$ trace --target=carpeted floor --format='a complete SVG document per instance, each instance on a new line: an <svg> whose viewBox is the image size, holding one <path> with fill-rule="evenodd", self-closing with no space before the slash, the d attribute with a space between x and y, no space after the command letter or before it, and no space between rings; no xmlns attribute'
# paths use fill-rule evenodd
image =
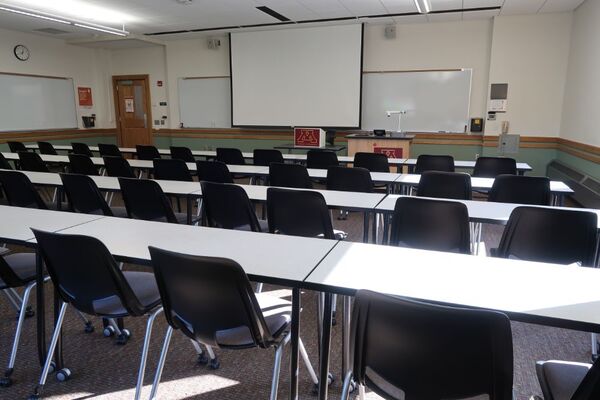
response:
<svg viewBox="0 0 600 400"><path fill-rule="evenodd" d="M93 320L97 331L89 335L83 332L83 324L73 311L67 314L64 332L64 350L66 366L74 373L69 381L60 383L51 375L44 391L45 399L132 399L133 395L146 318L127 319L126 324L134 336L126 346L117 346L112 339L102 337L99 320ZM272 350L217 351L221 362L220 370L212 370L206 366L196 364L196 353L189 341L176 331L173 339L159 391L159 399L267 399L269 394L274 354ZM535 361L545 359L561 359L587 362L590 358L590 334L519 323L513 323L515 377L513 381L518 400L526 399L532 394L540 394L534 368ZM32 393L41 371L37 363L35 341L35 317L26 321L19 350L13 387L0 389L0 399L23 399ZM313 361L313 365L317 368L316 313L316 295L310 291L302 295L303 306L301 336ZM16 322L15 313L4 297L0 297L0 368L4 368L8 360ZM147 398L166 325L161 316L155 326L142 399ZM341 339L341 324L334 327L332 343L332 370L337 378L330 391L330 398L335 399L340 397ZM334 220L335 227L349 232L349 240L359 241L362 237L362 215L351 213L347 221ZM497 245L503 228L489 225L484 227L483 238L487 249ZM300 375L300 399L316 399L311 393L312 385L305 369L301 366ZM285 355L279 389L279 398L286 398L288 391L289 358ZM265 290L282 297L290 297L291 293L285 288L267 286ZM531 297L543 288L531 281ZM511 287L506 287L506 295L511 296ZM379 398L371 393L366 396L370 399ZM47 313L50 319L49 306Z"/></svg>

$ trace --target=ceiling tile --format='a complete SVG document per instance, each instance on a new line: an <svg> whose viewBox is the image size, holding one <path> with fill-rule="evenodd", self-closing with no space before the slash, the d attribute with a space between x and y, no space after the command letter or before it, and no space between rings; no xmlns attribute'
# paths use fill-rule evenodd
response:
<svg viewBox="0 0 600 400"><path fill-rule="evenodd" d="M537 13L542 6L546 0L506 0L502 8L501 15L528 14Z"/></svg>
<svg viewBox="0 0 600 400"><path fill-rule="evenodd" d="M430 22L441 22L458 21L462 20L462 12L452 12L454 13L432 14L428 14L426 19Z"/></svg>
<svg viewBox="0 0 600 400"><path fill-rule="evenodd" d="M570 11L575 9L585 1L583 0L547 0L539 12L547 13L552 12L561 12Z"/></svg>

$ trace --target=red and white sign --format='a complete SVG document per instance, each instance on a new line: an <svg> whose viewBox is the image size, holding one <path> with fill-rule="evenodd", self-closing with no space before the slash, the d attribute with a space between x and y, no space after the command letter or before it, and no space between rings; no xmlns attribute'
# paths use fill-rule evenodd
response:
<svg viewBox="0 0 600 400"><path fill-rule="evenodd" d="M403 153L403 149L401 148L376 147L374 147L373 150L374 153L378 153L386 155L387 158L402 158Z"/></svg>
<svg viewBox="0 0 600 400"><path fill-rule="evenodd" d="M294 128L294 147L323 147L326 145L325 136L325 131L319 128Z"/></svg>
<svg viewBox="0 0 600 400"><path fill-rule="evenodd" d="M92 91L90 87L78 87L78 94L79 106L85 107L89 107L93 106L92 93Z"/></svg>

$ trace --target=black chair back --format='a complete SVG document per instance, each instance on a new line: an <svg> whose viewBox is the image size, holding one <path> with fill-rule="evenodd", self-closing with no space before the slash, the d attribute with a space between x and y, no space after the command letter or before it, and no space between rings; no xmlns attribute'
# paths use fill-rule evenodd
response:
<svg viewBox="0 0 600 400"><path fill-rule="evenodd" d="M54 285L63 301L88 314L101 316L106 315L102 308L114 309L114 303L120 303L123 309L123 316L129 315L142 316L146 310L135 295L116 262L104 244L95 238L78 235L70 235L46 232L32 229L37 240L38 247L45 262L46 267Z"/></svg>
<svg viewBox="0 0 600 400"><path fill-rule="evenodd" d="M397 199L392 218L390 244L398 246L429 250L470 254L470 232L468 211L465 205L458 202L424 199L416 197L401 197Z"/></svg>
<svg viewBox="0 0 600 400"><path fill-rule="evenodd" d="M85 143L77 142L73 142L72 144L71 142L72 149L72 153L75 154L86 155L84 156L92 157L94 156L93 152L90 150L89 146Z"/></svg>
<svg viewBox="0 0 600 400"><path fill-rule="evenodd" d="M359 152L354 155L353 167L364 168L372 172L390 172L389 164L388 159L384 154L378 153Z"/></svg>
<svg viewBox="0 0 600 400"><path fill-rule="evenodd" d="M600 398L600 358L598 358L593 364L575 392L570 400L587 400L596 399Z"/></svg>
<svg viewBox="0 0 600 400"><path fill-rule="evenodd" d="M298 164L272 163L269 166L269 185L273 186L293 188L310 189L314 187L308 173L307 168L302 165Z"/></svg>
<svg viewBox="0 0 600 400"><path fill-rule="evenodd" d="M578 262L585 266L594 266L597 238L597 215L591 212L575 210L570 210L523 206L514 209L505 228L498 247L496 255L503 258L513 258L534 261L562 264L570 264Z"/></svg>
<svg viewBox="0 0 600 400"><path fill-rule="evenodd" d="M187 147L173 146L171 146L170 149L171 158L176 159L182 160L186 162L196 162L195 158L192 153L191 149Z"/></svg>
<svg viewBox="0 0 600 400"><path fill-rule="evenodd" d="M21 151L26 152L30 150L21 142L15 141L7 141L7 145L9 146L10 152L15 153L17 153Z"/></svg>
<svg viewBox="0 0 600 400"><path fill-rule="evenodd" d="M471 180L469 175L465 173L428 171L421 174L420 180L417 190L417 195L423 197L445 198L449 199L470 200L472 196Z"/></svg>
<svg viewBox="0 0 600 400"><path fill-rule="evenodd" d="M424 303L363 290L359 290L355 298L351 331L351 363L355 380L386 399L457 399L478 398L482 395L488 395L490 400L512 400L513 355L511 325L507 315L492 311L449 307Z"/></svg>
<svg viewBox="0 0 600 400"><path fill-rule="evenodd" d="M516 160L512 158L500 157L479 157L476 161L472 176L477 177L483 177L494 178L499 175L505 174L516 175L517 173Z"/></svg>
<svg viewBox="0 0 600 400"><path fill-rule="evenodd" d="M188 182L194 181L192 175L185 161L178 159L154 159L153 164L154 178L162 180L189 181Z"/></svg>
<svg viewBox="0 0 600 400"><path fill-rule="evenodd" d="M420 174L427 171L455 172L454 157L447 155L419 155L416 164L415 169L415 173Z"/></svg>
<svg viewBox="0 0 600 400"><path fill-rule="evenodd" d="M157 221L173 223L178 223L176 216L168 199L157 182L151 180L141 179L119 178L119 182L121 189L123 198L128 215L131 218L152 221Z"/></svg>
<svg viewBox="0 0 600 400"><path fill-rule="evenodd" d="M47 209L47 206L27 176L19 171L0 171L0 184L6 196L9 205L19 207L32 208Z"/></svg>
<svg viewBox="0 0 600 400"><path fill-rule="evenodd" d="M69 158L70 172L76 174L88 175L95 176L99 175L98 167L94 165L94 164L90 157L86 155L78 154L69 154L68 156Z"/></svg>
<svg viewBox="0 0 600 400"><path fill-rule="evenodd" d="M13 169L11 165L1 152L0 154L0 168L3 169Z"/></svg>
<svg viewBox="0 0 600 400"><path fill-rule="evenodd" d="M277 233L294 236L315 237L323 237L327 239L335 239L331 218L323 195L319 192L294 190L274 188L267 188L267 211L269 230L272 233Z"/></svg>
<svg viewBox="0 0 600 400"><path fill-rule="evenodd" d="M550 179L546 177L520 176L518 175L500 175L495 178L492 188L489 193L488 201L496 202L513 203L535 205L551 205L551 198Z"/></svg>
<svg viewBox="0 0 600 400"><path fill-rule="evenodd" d="M234 148L216 148L216 160L228 165L245 165L245 160L242 153L240 149Z"/></svg>
<svg viewBox="0 0 600 400"><path fill-rule="evenodd" d="M19 158L19 162L21 170L36 172L50 172L49 168L38 153L30 152L18 152Z"/></svg>
<svg viewBox="0 0 600 400"><path fill-rule="evenodd" d="M99 143L98 146L101 157L110 156L117 157L121 157L123 156L119 149L118 145L113 144Z"/></svg>
<svg viewBox="0 0 600 400"><path fill-rule="evenodd" d="M253 161L254 165L261 166L268 166L272 163L284 163L284 159L282 154L279 150L275 149L254 149L253 154Z"/></svg>
<svg viewBox="0 0 600 400"><path fill-rule="evenodd" d="M229 345L221 340L225 333L237 330L245 334L249 332L254 342L245 347L268 347L273 341L272 333L264 320L262 313L245 272L240 265L230 259L185 255L149 246L153 266L166 318L170 326L181 331L192 339L213 347L236 348L241 347Z"/></svg>
<svg viewBox="0 0 600 400"><path fill-rule="evenodd" d="M364 192L368 193L372 192L374 187L369 170L362 168L353 168L341 167L329 167L327 174L327 190L359 192Z"/></svg>
<svg viewBox="0 0 600 400"><path fill-rule="evenodd" d="M51 155L56 155L58 154L52 144L48 142L40 141L38 142L37 142L40 154Z"/></svg>
<svg viewBox="0 0 600 400"><path fill-rule="evenodd" d="M92 178L86 175L74 174L67 174L61 173L60 176L63 184L63 188L68 200L70 211L80 213L113 216L112 211Z"/></svg>
<svg viewBox="0 0 600 400"><path fill-rule="evenodd" d="M107 176L116 177L132 178L136 178L135 172L126 159L120 156L103 156L104 164L106 171Z"/></svg>
<svg viewBox="0 0 600 400"><path fill-rule="evenodd" d="M218 183L233 183L233 178L226 164L222 162L218 161L196 161L197 171L199 181L204 181Z"/></svg>
<svg viewBox="0 0 600 400"><path fill-rule="evenodd" d="M309 150L307 153L307 159L306 164L307 168L316 169L327 169L333 166L339 166L339 162L336 153L332 151L326 150Z"/></svg>
<svg viewBox="0 0 600 400"><path fill-rule="evenodd" d="M161 158L161 156L158 150L155 146L151 145L136 145L136 150L137 158L141 160L147 160L151 161L152 160Z"/></svg>
<svg viewBox="0 0 600 400"><path fill-rule="evenodd" d="M28 284L29 282L21 278L11 267L3 257L0 257L0 290L3 290L7 288L17 288L22 287Z"/></svg>
<svg viewBox="0 0 600 400"><path fill-rule="evenodd" d="M240 186L229 184L216 183L203 181L201 182L203 203L208 226L226 229L251 230L257 232L261 231L259 223L253 206L244 189Z"/></svg>

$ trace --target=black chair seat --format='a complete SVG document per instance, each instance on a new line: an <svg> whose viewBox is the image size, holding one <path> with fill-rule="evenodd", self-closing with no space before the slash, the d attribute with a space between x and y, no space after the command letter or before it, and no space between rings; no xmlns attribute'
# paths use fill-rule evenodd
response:
<svg viewBox="0 0 600 400"><path fill-rule="evenodd" d="M271 335L277 337L286 330L291 322L291 311L292 307L291 302L279 298L272 295L260 293L255 295L259 306L263 313L264 319ZM246 325L216 332L216 340L220 345L228 347L253 347L255 346L253 337Z"/></svg>
<svg viewBox="0 0 600 400"><path fill-rule="evenodd" d="M123 275L135 295L143 307L150 310L160 304L160 296L154 274L146 272L130 271L124 271ZM101 300L95 301L94 306L96 312L101 315L117 317L130 315L124 307L120 299L116 296L111 296Z"/></svg>
<svg viewBox="0 0 600 400"><path fill-rule="evenodd" d="M4 256L4 259L14 273L18 278L27 283L33 281L36 277L36 257L35 253L15 253ZM0 277L0 290L8 287Z"/></svg>
<svg viewBox="0 0 600 400"><path fill-rule="evenodd" d="M536 363L536 370L545 399L556 400L571 400L576 391L591 367L592 364L576 363L561 361L547 361Z"/></svg>

